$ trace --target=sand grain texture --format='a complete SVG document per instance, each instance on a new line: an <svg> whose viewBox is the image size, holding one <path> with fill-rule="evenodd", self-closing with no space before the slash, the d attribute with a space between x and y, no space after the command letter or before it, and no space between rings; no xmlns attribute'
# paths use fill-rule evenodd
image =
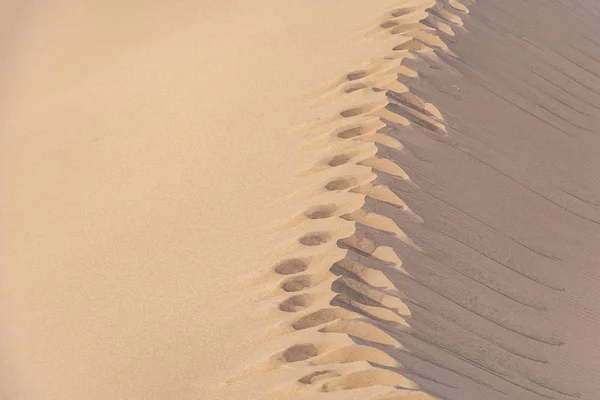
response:
<svg viewBox="0 0 600 400"><path fill-rule="evenodd" d="M600 7L590 0L513 1L467 0L348 1L342 6L311 1L257 1L149 3L145 4L57 1L43 8L19 8L29 27L16 30L17 45L10 46L9 83L2 99L1 173L2 329L1 394L8 399L125 399L480 400L596 399L600 397L599 327L600 191L600 32L596 27Z"/></svg>

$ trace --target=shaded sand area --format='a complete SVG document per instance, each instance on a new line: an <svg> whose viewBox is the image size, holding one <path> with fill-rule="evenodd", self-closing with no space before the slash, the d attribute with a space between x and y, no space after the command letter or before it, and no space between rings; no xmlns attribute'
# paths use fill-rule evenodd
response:
<svg viewBox="0 0 600 400"><path fill-rule="evenodd" d="M390 134L399 139L413 154L396 152L390 157L402 166L412 180L411 185L380 174L377 182L386 183L426 222L417 225L389 208L385 213L375 201L370 206L393 218L423 251L418 252L398 242L394 245L410 277L398 275L393 284L411 301L411 330L395 333L410 355L399 354L395 356L425 390L444 399L600 399L600 352L595 344L600 338L600 299L598 295L600 248L600 59L599 3L592 1L502 1L480 0L468 5L470 14L462 17L466 29L457 29L455 36L446 40L453 54L441 51L406 62L420 74L407 85L442 111L448 135L440 135L422 126L392 127ZM367 229L367 237L383 237Z"/></svg>
<svg viewBox="0 0 600 400"><path fill-rule="evenodd" d="M312 1L255 1L149 3L145 4L59 1L40 7L12 7L15 42L5 46L8 62L1 110L0 169L0 318L0 398L5 399L126 399L483 400L600 399L600 300L598 296L600 248L600 29L600 6L590 0L482 0L346 1L343 6Z"/></svg>

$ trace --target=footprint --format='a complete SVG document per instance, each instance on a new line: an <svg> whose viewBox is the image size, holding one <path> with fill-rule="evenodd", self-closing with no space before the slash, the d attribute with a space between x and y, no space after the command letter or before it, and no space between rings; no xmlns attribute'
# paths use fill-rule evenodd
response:
<svg viewBox="0 0 600 400"><path fill-rule="evenodd" d="M298 344L291 347L287 349L283 352L282 357L285 361L291 363L306 360L315 356L318 355L318 350L313 344L307 343L305 344Z"/></svg>
<svg viewBox="0 0 600 400"><path fill-rule="evenodd" d="M358 71L356 71L348 74L347 73L346 78L348 81L352 81L361 79L369 75L370 74L366 71L362 70Z"/></svg>
<svg viewBox="0 0 600 400"><path fill-rule="evenodd" d="M359 126L360 127L355 127L344 130L338 133L337 136L342 139L349 139L357 137L363 135L366 131L367 130L363 127Z"/></svg>
<svg viewBox="0 0 600 400"><path fill-rule="evenodd" d="M373 110L375 106L369 105L364 105L366 106L361 106L345 110L340 112L340 115L345 118L350 118L362 115L367 113Z"/></svg>
<svg viewBox="0 0 600 400"><path fill-rule="evenodd" d="M287 299L280 303L279 308L281 311L288 312L295 312L300 311L310 306L314 301L314 300L310 295L306 294L298 294L300 295L295 295Z"/></svg>
<svg viewBox="0 0 600 400"><path fill-rule="evenodd" d="M398 25L398 23L394 21L387 21L380 24L380 26L381 28L386 29L392 28Z"/></svg>
<svg viewBox="0 0 600 400"><path fill-rule="evenodd" d="M330 235L324 232L315 232L309 233L304 235L299 238L300 243L306 246L318 246L324 244L328 242L332 239Z"/></svg>
<svg viewBox="0 0 600 400"><path fill-rule="evenodd" d="M329 370L320 370L322 371L317 371L310 374L304 376L297 381L304 384L313 384L324 379L328 379L333 378L339 376L339 374L333 371Z"/></svg>
<svg viewBox="0 0 600 400"><path fill-rule="evenodd" d="M311 286L311 278L308 276L303 275L299 276L295 276L285 281L281 284L281 288L287 292L295 292L300 291Z"/></svg>
<svg viewBox="0 0 600 400"><path fill-rule="evenodd" d="M348 177L338 178L334 180L333 180L326 184L325 188L330 191L337 191L344 190L356 185L358 183L357 182L356 178L350 176Z"/></svg>
<svg viewBox="0 0 600 400"><path fill-rule="evenodd" d="M274 270L277 274L284 275L296 274L297 273L304 272L308 267L307 263L299 259L289 259L283 261L276 266Z"/></svg>
<svg viewBox="0 0 600 400"><path fill-rule="evenodd" d="M358 84L350 85L344 90L346 94L352 93L356 91L361 90L367 88L367 86L361 83L356 83Z"/></svg>
<svg viewBox="0 0 600 400"><path fill-rule="evenodd" d="M330 159L328 163L329 166L334 167L342 165L347 163L353 158L346 154L338 154Z"/></svg>
<svg viewBox="0 0 600 400"><path fill-rule="evenodd" d="M326 205L320 205L312 207L305 211L305 216L310 219L323 219L328 218L333 216L338 209L338 207L334 204L330 204Z"/></svg>
<svg viewBox="0 0 600 400"><path fill-rule="evenodd" d="M401 16L409 14L418 10L414 7L403 7L405 8L401 8L394 10L390 13L392 17L396 18Z"/></svg>
<svg viewBox="0 0 600 400"><path fill-rule="evenodd" d="M300 330L309 328L327 323L335 320L341 317L341 309L329 308L327 309L322 309L302 317L296 322L292 325L296 330Z"/></svg>

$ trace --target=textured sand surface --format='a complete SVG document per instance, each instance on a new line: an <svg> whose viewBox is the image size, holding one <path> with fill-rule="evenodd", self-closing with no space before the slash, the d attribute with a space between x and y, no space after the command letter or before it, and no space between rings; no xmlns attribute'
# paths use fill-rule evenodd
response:
<svg viewBox="0 0 600 400"><path fill-rule="evenodd" d="M145 2L62 1L6 5L6 29L15 40L4 42L0 102L0 290L0 398L10 400L130 399L483 400L599 399L600 395L600 298L596 293L600 280L600 55L599 6L593 0L409 0L347 1L342 4L313 1Z"/></svg>

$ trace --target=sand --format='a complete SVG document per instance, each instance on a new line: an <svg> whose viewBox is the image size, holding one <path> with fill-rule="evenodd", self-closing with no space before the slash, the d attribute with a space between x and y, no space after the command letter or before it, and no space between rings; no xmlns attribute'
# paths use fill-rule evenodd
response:
<svg viewBox="0 0 600 400"><path fill-rule="evenodd" d="M598 399L600 304L597 297L600 228L598 171L600 86L600 33L595 26L600 10L591 0L513 1L423 0L328 3L315 1L115 2L61 0L4 5L3 28L13 40L3 42L0 149L0 398L10 400L122 399L127 400L190 399L419 400Z"/></svg>

